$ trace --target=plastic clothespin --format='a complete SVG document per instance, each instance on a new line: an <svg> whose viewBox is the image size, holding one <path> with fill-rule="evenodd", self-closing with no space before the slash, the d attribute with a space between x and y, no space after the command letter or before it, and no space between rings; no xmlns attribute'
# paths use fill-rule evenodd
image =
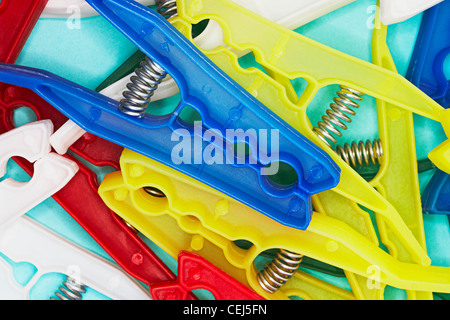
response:
<svg viewBox="0 0 450 320"><path fill-rule="evenodd" d="M48 3L42 13L41 18L67 18L72 16L76 13L77 18L82 18L94 16L99 15L86 1L82 0L48 0ZM136 1L146 6L150 6L155 4L155 0L138 0Z"/></svg>
<svg viewBox="0 0 450 320"><path fill-rule="evenodd" d="M46 72L24 67L1 64L0 81L27 87L35 91L85 130L156 159L212 186L259 210L281 223L300 229L306 229L312 212L310 195L336 186L339 180L339 171L334 163L320 150L288 125L218 69L164 19L160 15L145 7L130 1L88 1L91 5L113 22L145 52L171 74L180 87L181 103L172 114L164 116L147 115L142 118L131 117L120 111L118 102ZM176 129L177 141L183 137L198 139L202 136L201 146L186 162L198 162L193 158L202 157L205 147L213 147L203 135L207 129L214 129L225 144L213 143L218 155L223 155L238 142L247 143L244 138L231 141L226 139L225 130L252 130L256 131L276 129L279 139L279 159L275 162L267 161L268 155L257 148L253 139L247 144L250 148L249 163L233 165L215 164L175 164L172 158L172 152L179 142L169 140ZM281 162L292 166L298 177L298 183L289 188L275 186L269 182L262 172L262 167L266 168ZM202 127L196 130L179 120L179 114L186 106L198 111L202 119Z"/></svg>
<svg viewBox="0 0 450 320"><path fill-rule="evenodd" d="M263 298L250 289L239 282L235 279L224 272L199 255L191 252L181 251L178 256L178 276L177 281L152 284L150 287L150 291L154 300L185 300L188 292L197 289L205 289L212 293L216 300L263 300Z"/></svg>
<svg viewBox="0 0 450 320"><path fill-rule="evenodd" d="M429 97L399 74L353 57L318 43L299 34L294 33L259 16L253 15L230 1L221 0L201 1L202 5L194 1L178 1L178 17L172 21L187 38L193 41L191 34L192 25L207 19L216 19L224 30L226 44L235 50L243 51L252 50L257 62L271 74L267 74L256 68L244 69L238 64L235 53L225 47L203 51L213 62L290 124L329 154L341 168L341 179L339 185L335 188L312 196L316 210L330 214L352 225L362 234L371 239L375 244L379 242L369 214L359 206L362 206L382 216L403 245L412 253L414 262L430 264L430 259L399 214L396 208L360 176L313 130L306 110L319 90L327 86L336 84L390 103L405 111L410 111L440 122L446 130L450 130L450 114ZM306 88L301 94L297 93L291 82L301 78L307 82ZM337 121L340 115L336 115L333 120ZM238 30L248 30L244 34Z"/></svg>
<svg viewBox="0 0 450 320"><path fill-rule="evenodd" d="M445 108L449 108L450 104L449 80L447 78L444 71L444 62L450 52L450 37L448 31L450 28L450 22L448 18L450 11L450 2L444 1L425 11L423 15L421 24L414 49L407 72L406 77L415 85Z"/></svg>
<svg viewBox="0 0 450 320"><path fill-rule="evenodd" d="M310 225L305 231L293 229L279 224L267 217L261 215L247 206L181 173L158 162L125 148L121 158L121 171L108 174L99 186L99 193L105 203L115 212L171 256L177 259L178 251L185 250L197 253L266 299L286 299L290 296L296 296L312 299L321 299L325 297L337 299L359 299L365 297L364 293L376 289L368 287L371 281L367 281L375 271L380 273L380 286L387 285L407 290L418 290L442 292L450 292L450 269L445 267L425 266L414 263L401 262L362 234L351 225L327 215L315 212ZM281 248L298 253L343 269L354 292L342 290L328 283L306 275L299 270L281 289L272 294L263 290L258 282L255 262L261 253L276 248ZM252 243L249 248L238 247L234 241L239 239ZM380 298L379 291L369 295L371 299Z"/></svg>
<svg viewBox="0 0 450 320"><path fill-rule="evenodd" d="M353 0L283 0L275 2L270 0L232 0L236 3L266 18L292 30L300 27L316 19L353 2ZM108 79L108 83L102 85L103 94L116 100L123 99L122 93L127 90L126 85L130 82L130 78L135 70L135 61L137 57L141 62L145 57L141 57L141 54L138 53L118 69L119 78ZM204 49L215 48L223 44L223 33L221 28L215 20L210 20L203 31L193 39L197 45ZM152 101L156 101L162 99L172 96L178 93L178 88L174 80L169 76L160 84L152 97ZM128 73L123 70L127 65ZM242 51L240 55L245 54ZM125 72L126 76L122 75Z"/></svg>
<svg viewBox="0 0 450 320"><path fill-rule="evenodd" d="M66 187L53 195L53 199L66 211L127 273L146 284L161 281L170 281L175 279L175 275L126 223L106 206L97 193L98 185L96 174L81 161L70 155L64 156L78 164L79 172ZM20 106L27 106L36 113L38 120L51 118L57 129L67 122L67 118L32 91L25 88L0 84L0 133L8 132L13 129L14 110ZM123 148L108 141L95 136L87 132L83 137L73 144L69 149L83 159L96 166L111 166L119 168L119 159ZM33 174L33 167L31 163L21 158L14 160L29 174ZM190 299L196 299L194 295L190 295ZM124 241L117 241L118 237ZM58 129L50 138L54 136Z"/></svg>
<svg viewBox="0 0 450 320"><path fill-rule="evenodd" d="M11 296L15 296L15 299L29 299L31 290L42 276L49 273L59 273L67 275L79 285L87 286L115 300L147 300L151 299L149 292L144 287L121 270L118 266L103 258L68 241L64 238L54 233L28 217L22 216L11 222L0 226L0 266L9 275L8 282L10 286ZM67 292L60 292L68 298L79 293L75 286L66 286Z"/></svg>
<svg viewBox="0 0 450 320"><path fill-rule="evenodd" d="M47 3L47 0L38 0L34 1L22 0L2 0L0 3L0 44L0 61L10 63L14 63L22 49L35 24L38 20Z"/></svg>
<svg viewBox="0 0 450 320"><path fill-rule="evenodd" d="M441 214L450 215L450 175L440 170L436 170L436 171L429 182L422 196L423 212L429 214Z"/></svg>
<svg viewBox="0 0 450 320"><path fill-rule="evenodd" d="M385 26L397 23L402 22L422 12L443 1L444 0L381 0L380 4L381 12L381 21Z"/></svg>
<svg viewBox="0 0 450 320"><path fill-rule="evenodd" d="M0 205L2 208L2 213L0 216L0 224L3 224L19 216L24 214L63 188L75 175L78 171L78 167L76 163L66 158L51 152L49 138L53 131L53 126L50 120L46 120L24 125L1 135L0 136L0 176L5 175L7 162L11 157L18 156L26 159L30 162L34 162L34 173L32 178L29 182L25 183L18 182L12 179L6 179L0 183Z"/></svg>

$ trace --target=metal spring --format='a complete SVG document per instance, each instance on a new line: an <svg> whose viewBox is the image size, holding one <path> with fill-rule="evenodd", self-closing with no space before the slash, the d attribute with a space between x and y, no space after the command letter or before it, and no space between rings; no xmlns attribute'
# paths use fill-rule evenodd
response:
<svg viewBox="0 0 450 320"><path fill-rule="evenodd" d="M145 113L152 96L159 85L167 75L166 71L148 57L143 61L142 61L139 68L135 70L135 74L130 79L130 81L127 85L127 90L122 93L124 99L120 100L119 109L125 114L136 117L142 117ZM169 19L177 15L177 8L175 0L159 0L157 3L157 11L167 19Z"/></svg>
<svg viewBox="0 0 450 320"><path fill-rule="evenodd" d="M337 93L338 96L333 99L334 103L330 104L331 109L326 110L327 115L322 116L322 121L318 122L316 127L312 129L318 136L322 140L331 148L330 139L333 143L337 142L331 133L334 133L341 138L342 134L337 127L346 131L347 127L344 122L350 123L352 121L346 114L354 116L357 113L351 108L359 108L359 104L353 100L362 101L364 94L358 91L341 85L340 89Z"/></svg>
<svg viewBox="0 0 450 320"><path fill-rule="evenodd" d="M375 165L377 162L381 164L381 158L383 155L383 151L381 141L382 140L376 139L372 142L368 139L365 144L362 140L358 142L353 141L351 144L345 143L344 147L340 146L337 146L336 152L342 159L350 165L354 167L363 166L363 162L366 165L370 165L370 162Z"/></svg>
<svg viewBox="0 0 450 320"><path fill-rule="evenodd" d="M157 8L157 12L161 14L164 18L168 20L173 17L177 16L177 5L176 0L157 0L156 2Z"/></svg>
<svg viewBox="0 0 450 320"><path fill-rule="evenodd" d="M277 254L277 257L265 267L262 271L257 274L257 278L258 282L262 288L266 291L270 293L274 293L286 283L294 274L298 268L302 260L303 255L283 249L280 249Z"/></svg>
<svg viewBox="0 0 450 320"><path fill-rule="evenodd" d="M78 282L78 281L71 277L67 277L65 282L64 280L63 285L59 287L59 291L56 291L55 294L57 298L51 296L51 300L81 300L82 298L81 294L86 292L85 286Z"/></svg>

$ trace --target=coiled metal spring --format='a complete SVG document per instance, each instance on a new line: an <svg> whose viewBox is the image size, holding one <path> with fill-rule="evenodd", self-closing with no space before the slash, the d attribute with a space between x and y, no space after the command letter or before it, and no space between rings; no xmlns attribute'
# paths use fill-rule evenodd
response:
<svg viewBox="0 0 450 320"><path fill-rule="evenodd" d="M283 249L280 249L277 254L277 257L265 267L262 271L258 273L257 278L258 282L262 288L266 291L270 293L274 293L286 283L294 274L298 268L302 260L303 255Z"/></svg>
<svg viewBox="0 0 450 320"><path fill-rule="evenodd" d="M362 140L358 142L353 141L351 144L345 143L344 147L340 146L337 146L336 152L342 159L350 165L354 167L366 165L381 163L381 159L383 155L383 151L381 141L382 140L376 139L372 142L368 139L365 144Z"/></svg>
<svg viewBox="0 0 450 320"><path fill-rule="evenodd" d="M334 103L330 104L331 109L326 110L327 115L322 116L322 121L318 122L316 127L312 129L318 136L322 140L331 148L330 139L333 143L337 142L331 133L335 134L341 138L342 134L338 128L345 130L348 129L344 122L350 123L352 120L347 114L354 116L357 113L351 108L359 108L359 104L354 101L362 101L364 94L358 91L341 85L336 97L333 99Z"/></svg>
<svg viewBox="0 0 450 320"><path fill-rule="evenodd" d="M130 81L127 85L127 90L122 93L124 99L121 100L119 104L119 109L124 113L136 117L141 117L146 113L147 106L159 85L167 75L166 71L148 57L143 61L142 61L139 68L135 70L135 74L130 79ZM167 19L169 19L177 15L177 8L175 0L161 0L156 2L158 12Z"/></svg>
<svg viewBox="0 0 450 320"><path fill-rule="evenodd" d="M51 300L79 300L83 299L81 294L86 292L86 290L85 286L78 282L78 281L71 277L67 277L65 282L64 280L63 285L59 287L59 291L56 291L55 294L57 298L51 296Z"/></svg>

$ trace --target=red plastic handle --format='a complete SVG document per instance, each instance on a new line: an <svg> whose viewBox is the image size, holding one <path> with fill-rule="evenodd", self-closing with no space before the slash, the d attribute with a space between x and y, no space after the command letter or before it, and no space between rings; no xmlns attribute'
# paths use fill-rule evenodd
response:
<svg viewBox="0 0 450 320"><path fill-rule="evenodd" d="M7 63L14 63L18 57L29 36L46 5L48 0L1 0L0 5L0 61Z"/></svg>
<svg viewBox="0 0 450 320"><path fill-rule="evenodd" d="M178 259L178 279L174 281L150 284L150 292L155 300L185 300L188 296L189 292L196 289L205 289L211 292L217 300L264 300L264 298L229 275L199 255L185 251L180 251Z"/></svg>

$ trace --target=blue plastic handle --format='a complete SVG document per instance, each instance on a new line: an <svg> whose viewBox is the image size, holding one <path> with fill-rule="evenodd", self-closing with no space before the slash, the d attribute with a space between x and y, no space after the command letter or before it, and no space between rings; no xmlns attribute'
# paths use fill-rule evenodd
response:
<svg viewBox="0 0 450 320"><path fill-rule="evenodd" d="M406 77L410 81L429 96L445 108L449 108L450 99L449 84L444 71L444 63L446 58L450 53L450 1L443 1L424 12L415 47L410 62Z"/></svg>
<svg viewBox="0 0 450 320"><path fill-rule="evenodd" d="M283 224L297 229L306 230L312 215L311 195L334 187L339 183L340 169L328 155L277 116L220 70L167 21L154 11L132 1L119 0L101 1L90 0L90 4L135 43L140 49L168 72L179 86L181 101L173 113L161 116L147 114L141 118L132 117L120 111L118 102L86 88L44 71L21 66L0 64L0 82L26 87L34 91L86 131L130 149L178 170L226 194ZM269 154L262 151L260 141L246 138L228 139L226 134L229 129L239 129L244 132L265 130L270 133L273 128L278 134L279 157L277 161L286 163L294 169L298 177L298 182L290 186L277 185L269 176L261 174L261 169L271 165ZM200 144L201 152L212 146L226 157L236 142L246 142L250 149L250 156L242 165L233 160L229 163L195 164L195 153L190 156L191 163L174 164L171 153L181 140L188 137ZM179 113L186 107L191 107L198 112L203 121L199 131L179 118ZM224 143L205 138L204 134L207 129L214 129ZM172 135L176 129L184 129L184 135L172 140ZM267 151L274 150L269 133Z"/></svg>
<svg viewBox="0 0 450 320"><path fill-rule="evenodd" d="M423 212L429 214L441 214L450 215L450 175L442 171L437 169L435 173L428 184L422 196L422 200Z"/></svg>

